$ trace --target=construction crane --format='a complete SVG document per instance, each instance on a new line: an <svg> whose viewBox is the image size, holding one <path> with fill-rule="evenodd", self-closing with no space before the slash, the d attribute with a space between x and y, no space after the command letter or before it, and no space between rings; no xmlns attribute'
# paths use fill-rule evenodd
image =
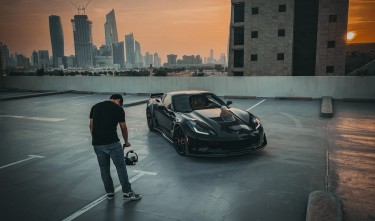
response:
<svg viewBox="0 0 375 221"><path fill-rule="evenodd" d="M72 1L71 3L78 11L78 15L81 15L82 12L82 15L85 15L85 11L87 7L91 1L92 0L89 0L85 6L82 6L78 5L80 6L75 5Z"/></svg>

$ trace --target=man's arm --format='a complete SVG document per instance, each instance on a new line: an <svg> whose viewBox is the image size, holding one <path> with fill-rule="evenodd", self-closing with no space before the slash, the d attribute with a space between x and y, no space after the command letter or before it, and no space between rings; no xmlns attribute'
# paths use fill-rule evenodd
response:
<svg viewBox="0 0 375 221"><path fill-rule="evenodd" d="M127 147L131 146L131 145L128 141L128 133L127 126L125 122L120 122L120 124L119 122L122 134L125 144L124 143L125 147Z"/></svg>
<svg viewBox="0 0 375 221"><path fill-rule="evenodd" d="M92 135L93 124L93 120L91 117L89 123L90 134Z"/></svg>

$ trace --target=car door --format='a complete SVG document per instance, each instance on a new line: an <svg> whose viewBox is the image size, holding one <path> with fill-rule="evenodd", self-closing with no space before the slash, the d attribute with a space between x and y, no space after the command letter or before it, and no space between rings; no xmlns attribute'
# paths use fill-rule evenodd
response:
<svg viewBox="0 0 375 221"><path fill-rule="evenodd" d="M172 110L171 107L171 95L167 94L162 97L162 104L160 105L158 105L157 109L155 112L155 116L157 120L158 125L163 131L167 136L170 136L173 125L173 122L172 122L175 117L175 115Z"/></svg>

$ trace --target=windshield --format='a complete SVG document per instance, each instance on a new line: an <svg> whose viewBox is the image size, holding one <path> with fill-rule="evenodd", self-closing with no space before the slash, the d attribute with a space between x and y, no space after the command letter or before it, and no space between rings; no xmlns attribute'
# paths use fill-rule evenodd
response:
<svg viewBox="0 0 375 221"><path fill-rule="evenodd" d="M186 94L180 95L175 95L172 100L174 109L177 112L190 112L194 110L208 109L215 108L219 108L225 104L221 99L216 96L217 95L206 93L208 94L198 94L190 95Z"/></svg>

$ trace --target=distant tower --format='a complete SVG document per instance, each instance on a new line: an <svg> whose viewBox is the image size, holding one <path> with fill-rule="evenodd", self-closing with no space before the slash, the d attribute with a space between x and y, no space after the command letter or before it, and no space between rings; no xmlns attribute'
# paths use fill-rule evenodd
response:
<svg viewBox="0 0 375 221"><path fill-rule="evenodd" d="M1 69L0 71L2 71L6 69L8 65L9 67L10 65L10 61L9 63L10 58L9 54L9 50L6 44L5 46L5 43L1 42L0 42L0 55L1 59L0 63L1 67L0 69Z"/></svg>
<svg viewBox="0 0 375 221"><path fill-rule="evenodd" d="M138 68L139 67L143 67L143 60L142 56L141 47L140 43L137 41L135 41L135 62Z"/></svg>
<svg viewBox="0 0 375 221"><path fill-rule="evenodd" d="M153 67L161 67L161 60L157 52L155 52L153 58L154 56Z"/></svg>
<svg viewBox="0 0 375 221"><path fill-rule="evenodd" d="M148 52L146 52L145 57L145 65L147 68L151 66L149 65L152 65L154 61L153 56L153 55Z"/></svg>
<svg viewBox="0 0 375 221"><path fill-rule="evenodd" d="M133 33L128 34L130 35L125 35L126 54L126 62L129 64L134 65L135 63L135 53L134 42L134 38Z"/></svg>
<svg viewBox="0 0 375 221"><path fill-rule="evenodd" d="M38 67L39 63L39 56L37 51L33 51L32 54L32 64L34 67Z"/></svg>
<svg viewBox="0 0 375 221"><path fill-rule="evenodd" d="M92 41L92 22L88 20L88 16L86 15L76 15L75 14L74 19L71 20L73 27L74 41L75 51L75 55L78 68L79 67L85 68L89 68L93 66L93 61L92 48L93 50Z"/></svg>
<svg viewBox="0 0 375 221"><path fill-rule="evenodd" d="M115 16L115 12L113 8L106 16L105 30L105 35L106 45L110 47L112 47L112 44L118 42L118 37L116 21Z"/></svg>
<svg viewBox="0 0 375 221"><path fill-rule="evenodd" d="M177 57L177 55L173 54L169 54L168 56L167 54L168 65L176 65L177 61L176 63Z"/></svg>
<svg viewBox="0 0 375 221"><path fill-rule="evenodd" d="M61 22L60 16L52 15L50 16L49 17L49 21L50 35L52 48L53 64L54 67L58 67L58 59L61 58L61 60L64 56L64 43L63 30Z"/></svg>
<svg viewBox="0 0 375 221"><path fill-rule="evenodd" d="M118 42L116 43L112 43L113 58L113 62L114 64L118 64L122 67L123 66L125 61L124 48L124 42Z"/></svg>
<svg viewBox="0 0 375 221"><path fill-rule="evenodd" d="M39 50L38 53L38 61L39 67L44 68L48 68L50 65L49 53L48 50Z"/></svg>

